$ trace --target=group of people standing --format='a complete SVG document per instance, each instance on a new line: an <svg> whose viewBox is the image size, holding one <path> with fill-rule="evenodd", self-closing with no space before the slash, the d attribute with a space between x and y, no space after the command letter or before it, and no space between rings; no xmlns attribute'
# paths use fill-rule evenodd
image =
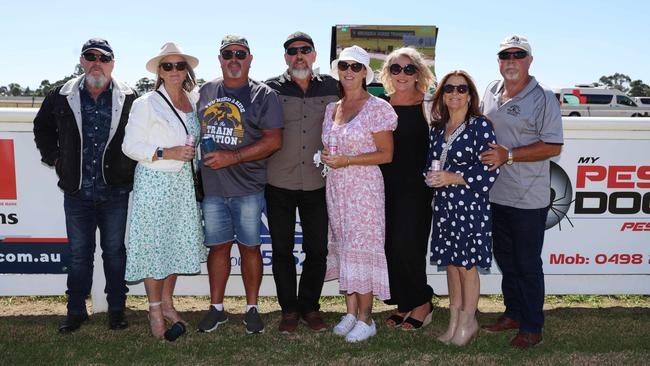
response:
<svg viewBox="0 0 650 366"><path fill-rule="evenodd" d="M266 330L257 305L262 276L260 228L262 212L266 209L273 248L272 268L282 314L278 329L281 333L292 334L302 322L315 332L329 329L320 311L319 301L324 281L337 279L346 304L346 313L332 331L350 342L364 341L377 333L371 310L374 297L397 307L385 322L385 326L415 332L432 321L434 291L427 283L427 253L431 249L430 263L446 271L450 303L448 330L437 338L447 344L466 345L480 330L475 316L480 292L478 268L490 269L493 252L503 275L505 313L485 331L520 330L510 344L521 349L541 343L544 292L541 251L550 193L548 158L561 153L562 127L557 99L528 73L533 54L526 38L512 35L499 44L498 61L503 80L490 85L482 102L470 75L459 69L444 76L431 96L434 79L421 54L412 47L399 48L387 56L379 76L386 93L375 98L366 88L375 78L368 53L359 46L346 47L332 63L329 75L315 73L312 67L317 55L311 36L295 31L283 42L287 71L262 83L247 77L253 57L247 39L230 34L222 39L218 58L224 75L197 89L194 70L200 61L169 41L145 66L156 75L155 90L136 99L134 91L110 76L115 62L112 48L104 39L91 39L83 45L80 61L85 73L49 93L34 122L35 141L45 164L56 167L64 202L71 258L68 280L68 315L59 328L61 334L77 330L88 318L84 301L90 291L96 228L100 229L111 330L129 326L124 314L127 281L143 281L149 302L149 322L154 337L172 340L185 332L187 324L175 310L172 297L178 274L199 274L201 262L207 261L211 304L197 328L210 333L229 320L223 301L231 268L230 249L237 242L246 297L245 330L250 334ZM300 218L305 258L298 283L294 259L296 211ZM129 192L134 190L127 246L124 242ZM197 205L194 178L201 175L204 197Z"/></svg>

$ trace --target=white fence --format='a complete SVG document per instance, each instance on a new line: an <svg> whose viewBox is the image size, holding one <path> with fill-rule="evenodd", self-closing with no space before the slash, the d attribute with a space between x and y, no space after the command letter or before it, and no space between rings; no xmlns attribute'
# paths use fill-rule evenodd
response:
<svg viewBox="0 0 650 366"><path fill-rule="evenodd" d="M650 158L650 118L564 118L565 143L562 154L552 167L552 187L555 193L554 206L550 213L543 254L547 294L650 294ZM62 193L56 186L54 170L43 165L33 142L32 121L37 110L25 108L0 108L0 279L0 295L64 295L66 278L59 253L65 249L66 240ZM176 293L180 295L207 295L209 291L205 265L200 275L179 278ZM101 263L101 249L97 245L92 295L94 311L105 311L104 282ZM271 250L270 239L265 229L263 241L264 276L261 289L261 295L276 295L270 266ZM232 256L233 272L226 291L228 295L244 295L239 268L239 255L234 247ZM481 291L485 294L500 293L500 277L496 265L490 274L482 275ZM446 278L431 265L428 271L429 282L437 293L446 294ZM338 294L338 284L334 281L326 283L323 293L328 296ZM143 285L130 285L130 294L144 295ZM6 273L16 271L27 267L26 272L38 272L41 267L46 274ZM298 243L296 255L299 263L304 258ZM301 243L302 237L298 232L297 242Z"/></svg>

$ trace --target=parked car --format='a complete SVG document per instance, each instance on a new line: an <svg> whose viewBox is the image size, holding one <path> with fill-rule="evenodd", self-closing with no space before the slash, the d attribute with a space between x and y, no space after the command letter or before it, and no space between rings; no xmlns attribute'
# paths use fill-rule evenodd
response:
<svg viewBox="0 0 650 366"><path fill-rule="evenodd" d="M560 103L563 116L586 116L609 117L640 117L638 116L650 117L650 105L638 104L633 99L617 89L612 89L601 87L593 87L577 86L573 88L566 88L556 89L555 94Z"/></svg>
<svg viewBox="0 0 650 366"><path fill-rule="evenodd" d="M641 107L642 106L650 106L650 97L634 97L635 102Z"/></svg>

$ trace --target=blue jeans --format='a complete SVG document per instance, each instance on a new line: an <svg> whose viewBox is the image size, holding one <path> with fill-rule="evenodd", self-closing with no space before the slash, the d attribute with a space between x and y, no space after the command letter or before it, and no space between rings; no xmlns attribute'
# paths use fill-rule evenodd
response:
<svg viewBox="0 0 650 366"><path fill-rule="evenodd" d="M108 200L83 200L78 195L64 194L64 207L66 218L66 226L70 252L70 262L67 281L68 309L68 314L78 314L86 312L85 301L91 291L94 263L94 255L96 244L96 230L100 229L100 241L106 284L105 291L110 312L124 310L127 290L125 279L126 253L124 241L128 207L129 193L111 193Z"/></svg>
<svg viewBox="0 0 650 366"><path fill-rule="evenodd" d="M260 191L249 195L234 197L225 197L213 195L206 195L202 203L202 207L204 222L205 245L209 247L235 241L239 244L246 246L259 246L261 242L260 232L262 223L261 218L265 206L264 191Z"/></svg>
<svg viewBox="0 0 650 366"><path fill-rule="evenodd" d="M544 240L545 224L548 208L532 209L522 209L491 203L493 211L493 252L497 263L502 273L502 291L506 308L504 315L509 318L520 321L520 332L539 333L543 330L544 320L543 308L545 291L541 254Z"/></svg>

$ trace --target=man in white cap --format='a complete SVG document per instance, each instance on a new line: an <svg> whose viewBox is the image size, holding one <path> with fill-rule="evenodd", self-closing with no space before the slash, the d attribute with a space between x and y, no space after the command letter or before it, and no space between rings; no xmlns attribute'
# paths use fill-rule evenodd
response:
<svg viewBox="0 0 650 366"><path fill-rule="evenodd" d="M55 166L59 180L58 185L64 192L64 206L70 253L70 261L67 282L68 307L66 319L60 324L59 333L67 333L77 330L88 318L85 301L91 290L96 230L100 229L102 254L109 314L109 327L115 330L127 328L128 324L124 316L127 287L124 279L126 260L124 241L129 194L131 190L136 162L127 157L121 149L130 108L137 94L129 87L111 77L115 62L113 50L106 40L94 37L83 44L79 61L84 70L84 74L51 91L45 99L34 121L35 142L45 164Z"/></svg>
<svg viewBox="0 0 650 366"><path fill-rule="evenodd" d="M506 310L495 323L482 327L488 332L497 332L515 329L520 330L510 343L514 348L525 349L541 343L544 321L543 308L545 291L541 256L547 214L550 203L550 158L560 154L563 142L562 122L559 103L551 90L541 86L528 72L533 59L530 43L524 36L512 35L502 40L498 53L499 70L504 79L489 84L482 101L482 112L492 121L499 145L491 145L491 149L481 155L481 160L493 169L500 167L500 174L490 192L493 215L493 252L502 274L502 290Z"/></svg>
<svg viewBox="0 0 650 366"><path fill-rule="evenodd" d="M207 265L210 285L211 303L209 310L199 324L199 331L211 332L228 319L223 306L224 293L231 268L230 252L233 242L237 242L241 258L241 271L247 299L246 314L244 320L247 334L264 332L264 325L258 311L257 303L262 277L262 260L260 250L261 215L265 204L264 198L267 158L281 147L283 121L282 110L276 94L266 84L248 78L252 57L246 38L229 34L221 42L219 59L224 76L202 85L197 110L201 125L203 138L213 139L216 146L216 151L204 152L202 170L205 195L202 204L204 220L205 243L210 249Z"/></svg>
<svg viewBox="0 0 650 366"><path fill-rule="evenodd" d="M282 310L282 318L279 324L279 331L285 334L294 333L301 318L312 331L324 331L328 327L321 317L319 304L326 268L328 220L325 193L325 180L316 166L311 163L314 153L324 148L321 141L322 126L326 105L339 99L336 81L329 75L314 73L312 66L316 59L316 52L312 38L302 31L290 34L284 44L284 58L288 68L282 75L269 79L266 83L279 94L284 113L283 146L269 159L268 172L268 182L265 193L268 219L273 251L272 265L278 300ZM302 234L302 250L305 254L299 286L296 280L295 244L296 210L299 211Z"/></svg>

